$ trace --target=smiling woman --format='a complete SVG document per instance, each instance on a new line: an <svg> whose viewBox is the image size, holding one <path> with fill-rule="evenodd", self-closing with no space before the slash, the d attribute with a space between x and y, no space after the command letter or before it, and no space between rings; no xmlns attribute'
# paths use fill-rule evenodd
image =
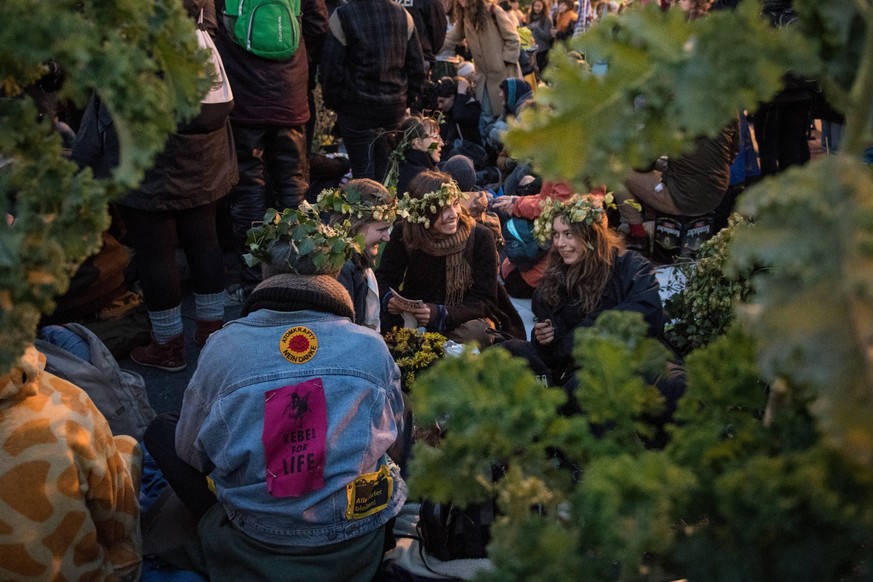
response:
<svg viewBox="0 0 873 582"><path fill-rule="evenodd" d="M492 342L488 329L500 329L514 336L523 337L523 324L509 301L499 301L501 296L508 297L497 282L497 251L491 231L486 227L479 225L463 211L459 203L462 193L448 174L426 170L411 181L408 191L398 204L398 214L404 219L391 235L376 275L382 295L382 330L388 331L395 326L402 327L402 315L431 331L438 331L456 341L473 340L484 346ZM405 298L420 301L424 304L416 308L412 302L403 302L391 289L401 289Z"/></svg>
<svg viewBox="0 0 873 582"><path fill-rule="evenodd" d="M318 196L318 205L320 210L329 214L331 224L348 223L349 235L363 238L363 250L346 262L337 279L348 291L354 305L356 323L379 331L380 323L379 288L372 269L382 244L388 241L396 213L396 197L376 181L364 178L351 180L342 190L326 190Z"/></svg>
<svg viewBox="0 0 873 582"><path fill-rule="evenodd" d="M551 372L553 382L560 384L562 379L572 376L573 367L572 350L575 328L591 326L599 315L606 310L636 311L642 313L649 327L649 335L657 337L663 330L663 311L656 280L650 263L639 253L625 250L618 235L608 228L603 196L588 194L584 196L576 195L563 202L556 200L546 206L536 221L534 231L539 238L551 238L552 245L546 270L531 302L535 318L532 341L537 354Z"/></svg>

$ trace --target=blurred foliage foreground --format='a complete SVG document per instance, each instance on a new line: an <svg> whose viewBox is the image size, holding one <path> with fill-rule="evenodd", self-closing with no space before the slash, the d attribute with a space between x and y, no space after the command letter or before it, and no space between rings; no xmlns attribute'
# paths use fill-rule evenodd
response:
<svg viewBox="0 0 873 582"><path fill-rule="evenodd" d="M725 274L754 271L751 294L735 305L736 321L725 333L687 355L688 388L668 429L671 441L660 451L642 445L650 430L644 421L664 404L640 374L663 366L666 356L635 315L605 313L594 328L577 331L576 357L581 366L578 400L584 415L564 418L555 411L567 397L562 389L543 389L519 361L498 350L444 360L415 380L413 405L420 424L447 417L445 437L438 448L418 446L410 475L413 494L461 505L495 497L502 515L493 528L489 554L497 568L482 580L586 580L687 578L693 580L873 580L873 177L857 158L873 141L873 11L870 0L796 0L800 23L777 31L760 18L758 2L746 0L736 12L719 12L690 23L677 11L639 10L605 20L573 43L591 62L608 61L608 73L597 78L557 51L552 56L551 86L538 92L539 107L526 113L507 139L516 157L529 157L547 175L618 183L626 171L662 155L684 152L695 135L714 132L738 111L773 97L786 71L818 80L847 119L843 152L762 181L744 195L739 208L752 225L737 225L726 241ZM504 467L502 479L492 480L492 466Z"/></svg>
<svg viewBox="0 0 873 582"><path fill-rule="evenodd" d="M199 111L199 102L211 82L204 72L205 55L198 49L193 20L186 15L179 0L112 0L54 0L45 3L28 0L3 0L4 25L0 28L0 241L0 373L9 369L33 338L40 315L54 310L54 298L67 289L70 275L83 260L99 248L101 232L108 227L107 202L136 186L178 121L191 118ZM38 116L34 98L41 90L36 83L50 70L50 63L59 67L64 79L57 98L83 108L91 93L95 91L111 112L120 143L120 164L109 178L95 180L90 170L79 173L75 165L62 157L61 139L50 116ZM11 226L6 219L11 214L16 220Z"/></svg>

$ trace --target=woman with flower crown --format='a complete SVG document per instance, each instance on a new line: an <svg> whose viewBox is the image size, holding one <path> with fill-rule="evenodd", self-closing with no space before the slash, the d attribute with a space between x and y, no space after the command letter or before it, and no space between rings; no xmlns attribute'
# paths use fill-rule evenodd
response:
<svg viewBox="0 0 873 582"><path fill-rule="evenodd" d="M644 315L650 336L657 336L663 331L664 315L657 282L651 264L639 253L625 249L619 236L608 228L604 205L612 202L602 195L576 195L565 201L549 200L535 223L534 232L541 240L551 239L552 243L547 267L531 301L535 320L531 341L536 354L550 370L553 384L563 384L572 377L574 366L572 353L575 328L591 326L599 315L606 310L636 311Z"/></svg>
<svg viewBox="0 0 873 582"><path fill-rule="evenodd" d="M402 313L412 323L443 334L456 341L476 341L481 345L490 345L493 335L487 330L496 329L515 337L524 337L523 323L497 280L497 253L493 235L487 227L478 224L462 211L460 204L461 192L449 175L440 172L426 171L411 181L409 189L398 202L397 214L403 219L392 234L386 246L376 275L382 296L382 331L403 325ZM420 307L404 300L421 300ZM404 297L397 297L398 290Z"/></svg>
<svg viewBox="0 0 873 582"><path fill-rule="evenodd" d="M363 240L363 249L346 262L337 278L347 290L353 301L355 312L355 323L380 331L380 298L378 284L372 268L379 253L380 245L388 241L396 214L396 198L381 184L371 179L352 179L342 189L326 190L319 195L317 204L320 210L329 214L331 224L347 223L349 236L360 236Z"/></svg>

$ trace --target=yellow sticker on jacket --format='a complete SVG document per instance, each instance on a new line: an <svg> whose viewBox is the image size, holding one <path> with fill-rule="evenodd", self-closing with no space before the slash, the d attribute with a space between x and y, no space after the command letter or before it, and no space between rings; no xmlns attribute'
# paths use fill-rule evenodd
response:
<svg viewBox="0 0 873 582"><path fill-rule="evenodd" d="M347 485L347 491L348 505L345 517L350 520L360 519L377 513L386 508L392 496L394 483L387 465L382 465L378 472L363 474Z"/></svg>
<svg viewBox="0 0 873 582"><path fill-rule="evenodd" d="M287 330L282 336L280 340L280 352L285 359L294 364L302 364L308 362L313 358L318 348L318 342L314 333L308 328L301 326L296 326Z"/></svg>

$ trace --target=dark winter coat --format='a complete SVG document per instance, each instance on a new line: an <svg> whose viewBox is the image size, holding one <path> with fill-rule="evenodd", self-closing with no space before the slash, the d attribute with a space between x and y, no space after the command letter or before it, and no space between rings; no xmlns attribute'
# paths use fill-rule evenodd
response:
<svg viewBox="0 0 873 582"><path fill-rule="evenodd" d="M536 46L536 52L546 52L552 47L554 40L551 33L552 23L548 15L544 13L542 17L536 20L531 20L526 26L531 30Z"/></svg>
<svg viewBox="0 0 873 582"><path fill-rule="evenodd" d="M738 122L736 118L714 137L703 137L698 139L693 151L685 155L668 160L666 169L663 174L663 180L677 208L689 216L705 214L714 210L721 202L730 184L730 167L739 150Z"/></svg>
<svg viewBox="0 0 873 582"><path fill-rule="evenodd" d="M224 126L212 131L204 131L194 120L168 137L163 151L158 155L152 168L147 171L139 188L117 202L122 205L144 210L156 211L179 210L198 207L216 201L228 193L238 179L237 161L229 120L225 120ZM73 159L80 167L93 166L96 175L106 175L118 162L118 138L108 110L95 94L86 109L73 150ZM186 0L185 6L191 18L197 18L202 7L206 30L215 31L217 24L212 2L205 0Z"/></svg>
<svg viewBox="0 0 873 582"><path fill-rule="evenodd" d="M476 223L470 235L463 255L472 269L473 283L460 302L451 306L446 306L447 316L444 330L432 329L428 331L449 331L468 321L483 318L489 318L504 331L510 334L523 336L523 325L511 304L505 305L500 296L508 297L503 289L498 287L497 274L497 252L493 236L489 228ZM446 283L446 257L435 257L420 250L408 251L402 237L402 228L395 228L384 250L376 276L383 303L382 318L382 332L403 324L400 316L390 315L384 307L386 295L390 289L400 290L404 297L439 305L445 305Z"/></svg>
<svg viewBox="0 0 873 582"><path fill-rule="evenodd" d="M455 140L459 138L479 145L483 145L478 125L481 112L481 105L473 95L461 94L456 94L452 109L444 114L443 122L440 127L441 136L444 143L444 154L452 148Z"/></svg>
<svg viewBox="0 0 873 582"><path fill-rule="evenodd" d="M365 325L366 309L366 302L369 290L367 278L359 267L356 265L354 260L347 260L336 279L346 288L351 298L354 307L355 317L355 323L361 325Z"/></svg>
<svg viewBox="0 0 873 582"><path fill-rule="evenodd" d="M424 59L432 66L436 63L435 52L441 48L445 39L447 28L446 14L441 0L398 0L400 4L405 7L412 17L418 33Z"/></svg>
<svg viewBox="0 0 873 582"><path fill-rule="evenodd" d="M404 160L400 162L398 171L397 194L401 195L408 190L409 185L412 180L421 173L428 170L436 170L436 165L428 152L413 149L409 149L404 155Z"/></svg>
<svg viewBox="0 0 873 582"><path fill-rule="evenodd" d="M409 24L412 20L401 6L390 0L351 0L348 4L338 7L331 17L333 24L325 42L319 73L326 105L335 111L362 120L379 123L393 123L402 118L407 107L420 92L425 79L424 61L418 34L414 29L410 32Z"/></svg>
<svg viewBox="0 0 873 582"><path fill-rule="evenodd" d="M305 125L310 116L308 98L309 61L317 62L328 28L328 18L324 0L301 0L301 21L302 39L296 52L290 59L282 61L265 59L250 53L234 41L221 21L216 40L234 95L235 107L230 117L235 124L288 127ZM216 9L219 15L223 12L226 0L215 0Z"/></svg>
<svg viewBox="0 0 873 582"><path fill-rule="evenodd" d="M636 251L625 251L617 254L611 275L603 292L598 308L589 313L584 313L575 305L566 302L556 308L545 304L542 299L539 287L533 295L531 309L538 322L550 320L555 330L555 340L547 345L540 345L534 337L530 338L538 354L552 371L553 381L557 381L569 370L575 369L572 354L575 329L582 327L591 327L602 312L608 310L635 311L642 314L648 326L648 334L654 338L663 332L664 314L659 292L659 286L650 262Z"/></svg>

